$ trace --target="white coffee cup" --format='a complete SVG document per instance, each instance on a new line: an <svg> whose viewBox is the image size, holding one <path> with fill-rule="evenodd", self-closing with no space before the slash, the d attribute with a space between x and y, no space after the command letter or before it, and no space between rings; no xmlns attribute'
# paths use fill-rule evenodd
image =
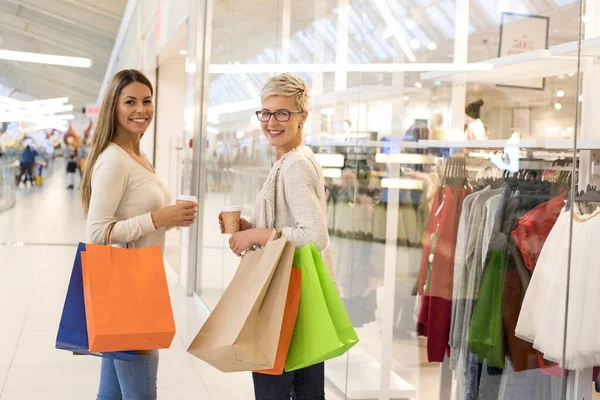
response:
<svg viewBox="0 0 600 400"><path fill-rule="evenodd" d="M179 195L176 197L176 201L177 203L182 202L198 202L196 196L186 195Z"/></svg>

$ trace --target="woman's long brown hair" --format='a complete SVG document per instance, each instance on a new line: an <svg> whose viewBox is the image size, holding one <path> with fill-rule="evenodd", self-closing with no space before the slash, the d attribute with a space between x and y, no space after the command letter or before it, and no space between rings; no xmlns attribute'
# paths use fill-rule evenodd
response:
<svg viewBox="0 0 600 400"><path fill-rule="evenodd" d="M139 82L149 87L152 95L153 91L152 85L145 75L136 70L130 69L120 71L113 76L107 89L104 96L99 114L97 126L92 137L90 153L87 161L81 186L81 200L86 218L88 212L92 193L91 180L94 167L97 160L100 155L115 137L117 124L116 109L117 103L123 89L128 85L134 82Z"/></svg>

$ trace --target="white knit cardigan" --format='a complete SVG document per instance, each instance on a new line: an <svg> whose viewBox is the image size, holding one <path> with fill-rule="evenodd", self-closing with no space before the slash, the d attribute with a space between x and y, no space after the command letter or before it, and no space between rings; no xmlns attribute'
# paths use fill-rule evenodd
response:
<svg viewBox="0 0 600 400"><path fill-rule="evenodd" d="M299 146L274 163L264 184L256 199L255 215L252 222L255 227L274 229L282 232L285 237L295 242L298 249L312 242L321 253L324 262L335 283L335 272L332 252L330 247L326 211L325 184L321 167L318 163L311 149L307 146Z"/></svg>

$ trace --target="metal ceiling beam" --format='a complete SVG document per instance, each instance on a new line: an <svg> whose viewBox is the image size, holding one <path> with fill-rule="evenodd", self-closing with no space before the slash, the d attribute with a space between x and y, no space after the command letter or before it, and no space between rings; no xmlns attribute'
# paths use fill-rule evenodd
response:
<svg viewBox="0 0 600 400"><path fill-rule="evenodd" d="M15 76L20 77L24 80L36 77L40 77L68 88L72 88L77 90L84 94L94 95L100 87L98 82L76 74L67 74L57 69L52 69L44 68L45 66L39 65L31 66L24 63L4 62L0 62L0 64L6 72L11 72Z"/></svg>
<svg viewBox="0 0 600 400"><path fill-rule="evenodd" d="M57 21L54 25L45 17L23 8L19 11L19 7L7 2L0 1L0 18L1 26L7 25L11 27L31 32L44 37L61 42L66 45L75 47L78 49L83 49L91 47L102 49L102 54L106 51L105 49L111 48L113 43L110 39L103 38L98 35L90 34L77 29L69 31L61 29L61 23Z"/></svg>
<svg viewBox="0 0 600 400"><path fill-rule="evenodd" d="M22 63L18 63L18 69L21 70L29 71L34 74L39 74L43 73L51 77L54 77L63 82L76 82L84 87L94 87L99 86L100 78L103 72L99 70L95 71L93 75L89 73L89 70L81 69L76 70L66 67L40 64Z"/></svg>
<svg viewBox="0 0 600 400"><path fill-rule="evenodd" d="M108 40L114 40L115 20L107 21L110 23L102 25L102 19L90 13L84 12L85 15L79 17L87 23L76 20L77 15L69 5L65 5L61 8L56 2L49 2L46 0L5 0L15 5L32 11L36 13L76 27L92 33L92 34L105 36Z"/></svg>
<svg viewBox="0 0 600 400"><path fill-rule="evenodd" d="M71 89L67 89L58 84L52 83L40 78L29 78L25 84L19 81L19 77L2 72L2 74L7 80L9 85L20 91L41 99L48 98L61 97L65 96L69 97L69 102L76 107L80 107L88 103L93 101L93 97L91 98Z"/></svg>
<svg viewBox="0 0 600 400"><path fill-rule="evenodd" d="M17 89L29 93L34 96L41 99L48 98L65 97L69 97L72 103L77 103L78 106L84 103L94 103L94 96L83 94L76 89L66 88L58 83L50 82L42 78L29 79L25 83L20 77L7 75L9 82Z"/></svg>
<svg viewBox="0 0 600 400"><path fill-rule="evenodd" d="M52 30L31 24L31 22L14 15L10 15L6 13L0 12L0 25L3 30L8 30L37 40L41 42L57 46L66 49L65 55L83 55L88 57L93 54L92 59L104 59L109 51L109 47L102 47L98 48L93 45L82 43L70 37L64 37Z"/></svg>
<svg viewBox="0 0 600 400"><path fill-rule="evenodd" d="M9 50L25 51L29 52L51 54L64 54L66 50L69 50L69 54L74 55L67 47L49 40L43 42L36 38L25 35L21 32L5 30L1 35L2 40L3 38L2 48ZM90 53L82 52L75 55L93 59L92 69L96 68L105 69L107 61L103 60L94 59L98 55Z"/></svg>
<svg viewBox="0 0 600 400"><path fill-rule="evenodd" d="M85 3L81 0L60 0L63 2L75 7L83 9L97 15L101 15L108 18L112 19L120 23L122 17L122 13L115 13L99 7L95 5ZM121 7L124 11L126 1L122 1L123 7ZM102 2L97 2L97 4L102 4L106 3L106 0Z"/></svg>

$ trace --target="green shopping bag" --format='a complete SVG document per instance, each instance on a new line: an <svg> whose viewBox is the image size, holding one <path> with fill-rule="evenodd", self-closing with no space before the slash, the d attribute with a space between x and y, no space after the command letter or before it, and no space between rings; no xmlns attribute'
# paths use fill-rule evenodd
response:
<svg viewBox="0 0 600 400"><path fill-rule="evenodd" d="M490 258L485 270L478 300L474 310L470 326L468 341L473 353L486 360L488 365L497 368L505 368L505 353L504 332L502 311L503 299L503 291L506 256L506 248L491 250Z"/></svg>
<svg viewBox="0 0 600 400"><path fill-rule="evenodd" d="M297 319L285 366L285 371L291 371L307 367L341 355L346 352L359 341L357 334L339 296L338 292L314 244L309 244L295 251L293 266L302 269L302 279L300 300Z"/></svg>

